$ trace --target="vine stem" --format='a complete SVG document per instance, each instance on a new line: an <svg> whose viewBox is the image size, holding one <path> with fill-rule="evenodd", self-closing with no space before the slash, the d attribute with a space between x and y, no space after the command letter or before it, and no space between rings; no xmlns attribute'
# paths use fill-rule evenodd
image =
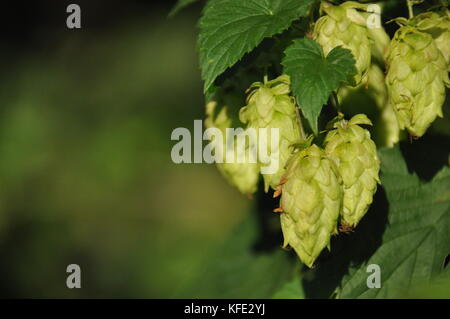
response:
<svg viewBox="0 0 450 319"><path fill-rule="evenodd" d="M414 4L412 0L406 0L408 9L409 17L409 19L412 19L414 16L413 6Z"/></svg>
<svg viewBox="0 0 450 319"><path fill-rule="evenodd" d="M303 141L306 140L306 135L304 130L304 126L303 125L302 120L299 109L300 108L296 107L296 111L297 119L299 125L301 138Z"/></svg>
<svg viewBox="0 0 450 319"><path fill-rule="evenodd" d="M339 114L340 112L341 114L341 109L337 93L336 91L333 91L332 94L335 104L336 108Z"/></svg>

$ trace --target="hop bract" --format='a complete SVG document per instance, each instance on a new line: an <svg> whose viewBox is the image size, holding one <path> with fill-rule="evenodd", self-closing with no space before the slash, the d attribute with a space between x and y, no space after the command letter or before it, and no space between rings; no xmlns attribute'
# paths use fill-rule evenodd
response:
<svg viewBox="0 0 450 319"><path fill-rule="evenodd" d="M426 12L419 15L413 18L411 22L421 31L423 31L431 35L434 40L436 45L443 55L449 68L450 66L450 12L447 10L439 12Z"/></svg>
<svg viewBox="0 0 450 319"><path fill-rule="evenodd" d="M325 247L330 248L330 236L337 233L337 222L341 208L343 195L341 180L335 164L328 158L323 150L314 144L296 153L289 162L286 174L283 179L281 203L281 223L284 239L284 246L291 246L295 250L299 257L308 267L312 267L316 259Z"/></svg>
<svg viewBox="0 0 450 319"><path fill-rule="evenodd" d="M252 146L248 144L246 148L240 148L238 143L234 143L234 162L226 162L227 152L230 151L226 143L227 138L221 140L216 140L214 139L210 142L213 144L216 156L219 160L216 164L219 170L226 179L242 193L249 195L254 193L257 189L259 174L259 167L255 160L253 163L249 160L242 163L238 163L237 159L240 153L245 152L251 154L247 149ZM231 127L232 122L227 113L227 108L223 107L218 113L215 118L214 113L217 103L215 102L209 102L206 107L206 113L207 117L205 121L206 128L216 128L220 130L223 136L226 136L226 129Z"/></svg>
<svg viewBox="0 0 450 319"><path fill-rule="evenodd" d="M447 65L444 57L430 34L420 31L414 27L407 25L398 29L389 47L386 60L388 72L386 78L389 100L397 116L398 122L401 129L407 129L412 136L421 137L437 116L442 117L442 106L445 100L445 84L448 80Z"/></svg>
<svg viewBox="0 0 450 319"><path fill-rule="evenodd" d="M371 44L366 23L366 18L355 9L358 8L365 8L366 6L352 1L348 1L339 6L334 6L323 1L321 8L326 14L316 22L313 33L314 40L320 43L326 56L334 47L341 46L350 50L355 57L356 63L357 73L354 78L355 86L366 80L367 73L371 63Z"/></svg>
<svg viewBox="0 0 450 319"><path fill-rule="evenodd" d="M275 190L280 182L281 177L284 173L286 163L291 155L293 150L291 146L300 139L300 131L297 116L294 98L289 95L290 91L290 80L288 76L282 75L276 79L262 83L255 83L251 86L249 95L247 99L247 106L243 107L240 112L240 120L244 123L246 123L248 128L254 128L258 132L260 128L268 128L268 140L270 140L270 129L275 128L279 129L279 141L277 150L271 150L271 143L267 143L267 154L271 155L272 151L279 151L279 166L277 172L273 174L263 174L266 193L271 186Z"/></svg>
<svg viewBox="0 0 450 319"><path fill-rule="evenodd" d="M325 150L328 155L336 164L343 181L344 193L342 214L341 215L341 225L345 228L354 228L366 213L373 200L373 196L377 188L377 183L379 183L379 176L380 162L378 158L375 143L371 140L369 132L357 124L371 124L370 120L363 114L355 115L350 121L342 119L334 124L335 129L328 132L325 141Z"/></svg>

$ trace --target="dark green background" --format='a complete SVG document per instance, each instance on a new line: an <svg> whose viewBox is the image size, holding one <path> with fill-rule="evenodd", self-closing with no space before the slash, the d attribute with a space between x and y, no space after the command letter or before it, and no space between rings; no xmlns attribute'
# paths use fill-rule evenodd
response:
<svg viewBox="0 0 450 319"><path fill-rule="evenodd" d="M0 59L0 297L169 297L195 273L209 253L244 216L252 203L241 196L222 179L213 165L174 165L170 157L172 129L180 126L192 128L194 119L202 119L203 99L195 44L197 32L196 21L200 14L199 5L172 19L166 18L174 1L78 1L82 11L82 30L70 30L65 27L67 1L37 1L4 5ZM66 289L66 266L72 263L80 264L82 271L82 289Z"/></svg>

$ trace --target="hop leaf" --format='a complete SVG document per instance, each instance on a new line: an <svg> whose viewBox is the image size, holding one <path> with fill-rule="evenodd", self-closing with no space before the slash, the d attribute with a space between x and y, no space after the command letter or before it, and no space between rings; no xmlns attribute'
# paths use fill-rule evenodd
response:
<svg viewBox="0 0 450 319"><path fill-rule="evenodd" d="M318 133L318 124L317 122L323 106L327 101L331 92L335 90L342 84L352 79L356 72L355 61L350 51L341 47L336 47L325 57L321 47L316 41L306 38L294 40L292 45L287 48L285 52L285 57L282 63L287 74L291 77L293 90L303 113L315 133Z"/></svg>
<svg viewBox="0 0 450 319"><path fill-rule="evenodd" d="M371 140L369 132L358 125L359 124L371 125L371 121L363 114L355 115L349 122L343 119L334 124L335 129L330 131L327 135L325 141L325 150L328 155L336 164L343 181L344 193L343 204L343 208L341 216L341 223L344 229L349 227L351 228L355 227L366 213L373 200L373 196L377 188L377 183L379 183L379 176L380 162L378 158L375 143Z"/></svg>
<svg viewBox="0 0 450 319"><path fill-rule="evenodd" d="M278 170L272 174L263 174L266 193L271 186L274 190L279 184L281 178L285 171L285 166L293 151L291 145L300 140L300 131L297 119L296 107L293 97L289 96L290 90L290 80L288 76L283 75L273 80L262 83L255 83L251 86L249 95L247 99L247 106L243 107L240 112L240 120L244 123L246 123L248 128L254 128L258 134L260 128L264 128L268 129L267 141L268 147L267 153L269 157L278 153ZM270 142L272 128L279 129L279 140L276 148L274 151ZM261 173L264 173L261 168Z"/></svg>
<svg viewBox="0 0 450 319"><path fill-rule="evenodd" d="M388 71L386 80L389 96L389 101L396 113L400 128L407 129L412 136L421 137L437 116L442 117L442 108L445 98L445 83L448 82L447 65L445 59L430 35L411 26L404 26L398 29L390 45L386 59Z"/></svg>
<svg viewBox="0 0 450 319"><path fill-rule="evenodd" d="M252 50L261 43L264 38L270 37L283 31L289 27L293 21L306 15L314 0L266 0L262 1L248 0L209 0L199 24L200 30L199 38L200 64L202 71L202 77L205 82L204 89L205 94L218 76L241 59L244 55Z"/></svg>
<svg viewBox="0 0 450 319"><path fill-rule="evenodd" d="M335 165L318 146L312 145L295 154L289 162L286 174L283 180L281 203L281 223L284 239L284 246L288 245L294 248L299 257L308 267L312 267L316 259L325 247L330 248L330 236L337 233L337 222L342 205L343 191L338 171Z"/></svg>

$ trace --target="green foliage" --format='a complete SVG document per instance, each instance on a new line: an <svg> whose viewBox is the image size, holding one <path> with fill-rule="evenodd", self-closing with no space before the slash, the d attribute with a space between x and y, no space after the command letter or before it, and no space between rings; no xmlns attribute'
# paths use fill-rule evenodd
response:
<svg viewBox="0 0 450 319"><path fill-rule="evenodd" d="M325 298L332 296L340 298L393 298L406 293L411 289L419 285L427 284L444 270L444 261L450 250L450 235L448 231L450 224L450 168L443 168L429 183L422 182L416 174L410 174L400 147L391 149L382 149L379 153L382 162L381 177L383 188L378 191L375 203L355 232L332 242L333 252L325 259L318 263L317 269L308 272L303 275L313 279L304 281L306 297ZM369 274L366 267L371 264L378 264L381 270L381 289L369 289L366 282Z"/></svg>
<svg viewBox="0 0 450 319"><path fill-rule="evenodd" d="M320 148L326 147L325 132L330 131L333 118L350 118L347 105L339 105L339 98L354 90L363 92L360 98L351 100L351 109L366 119L363 124L374 122L377 128L372 131L373 139L367 129L353 136L347 121L342 121L342 151L337 164L352 173L367 166L373 166L372 178L358 178L348 186L357 185L347 198L347 210L357 212L357 218L347 223L341 206L334 209L339 217L341 235L331 238L330 252L320 250L314 254L315 268L300 273L276 250L262 254L254 251L253 246L259 225L248 221L212 258L211 262L183 296L228 297L319 298L386 298L402 296L441 277L450 248L450 178L448 140L449 107L435 113L427 107L431 102L439 110L444 105L447 68L444 61L449 46L433 44L438 37L427 36L427 41L436 47L431 52L429 43L416 50L430 53L412 58L405 65L403 55L405 43L416 46L417 38L398 41L396 52L391 38L398 32L398 26L383 23L377 32L384 35L380 41L370 30L369 19L373 12L366 8L369 1L347 2L352 11L339 11L339 23L334 27L328 24L321 29L328 38L319 43L311 39L320 22L320 1L306 0L208 0L201 19L198 43L205 96L217 95L224 101L233 96L237 102L234 106L235 113L245 113L245 96L253 91L251 83L282 77L290 81L289 87L275 86L276 90L285 95L296 109L294 125L300 127L298 141L289 141L288 164L308 138ZM403 143L402 125L397 101L387 99L388 92L406 104L412 101L407 95L415 96L423 106L412 121L425 121L430 134L410 144ZM402 16L422 12L425 20L433 10L444 16L449 16L448 9L425 2L410 9L397 1L390 0L385 2L382 18ZM281 201L271 207L284 218L291 212L282 203L292 184L300 181L298 176L284 174L272 185L274 197L281 196ZM290 199L291 207L297 207L303 198L321 198L308 179ZM381 267L381 288L369 289L367 265L375 264ZM418 96L416 90L428 81L439 88L434 97ZM367 155L363 140L369 141L374 160L354 161L354 154ZM310 205L313 212L321 205L328 214L332 205L324 199ZM395 20L416 35L412 22L403 17ZM358 54L366 62L360 72L360 80L355 81ZM267 94L259 105L273 105L275 94ZM379 154L381 162L381 184L375 193L380 164L375 154ZM360 32L355 38L348 28L349 20ZM307 235L299 235L295 242L302 244L308 241ZM426 67L434 72L409 72L419 67ZM301 228L305 234L314 232L314 227L307 225ZM278 121L276 127L291 126L285 121ZM389 55L383 56L383 51L390 52L394 58L386 60ZM318 212L314 222L327 214ZM301 173L307 171L304 164L297 169ZM339 45L349 43L352 50ZM417 137L424 134L415 132L408 131ZM308 211L300 206L298 214ZM373 104L372 111L366 111L369 104ZM386 144L393 148L378 149ZM330 180L325 179L321 184L328 185ZM443 114L444 119L433 121ZM320 176L327 176L328 168ZM369 189L361 196L360 190ZM333 228L339 222L333 219ZM332 155L328 152L323 156L327 158ZM378 141L390 141L380 145ZM332 1L336 4L346 1ZM322 2L322 9L328 5Z"/></svg>
<svg viewBox="0 0 450 319"><path fill-rule="evenodd" d="M440 273L443 269L445 259L450 250L450 171L449 167L442 169L430 183L422 183L416 175L408 173L407 167L399 148L394 149L385 149L380 152L382 163L382 180L389 203L388 225L382 237L382 244L368 260L359 267L351 270L343 279L337 295L342 298L391 298L395 297L401 292L429 280ZM367 274L365 267L370 264L378 264L382 270L381 289L369 289L366 284Z"/></svg>
<svg viewBox="0 0 450 319"><path fill-rule="evenodd" d="M207 4L200 22L199 46L200 54L200 65L202 69L202 77L205 82L204 91L208 90L216 78L228 68L232 66L247 53L256 47L264 38L272 36L281 32L289 27L293 21L305 15L313 0L249 0L245 1L239 0L210 0Z"/></svg>
<svg viewBox="0 0 450 319"><path fill-rule="evenodd" d="M448 231L450 224L450 168L442 169L429 184L421 182L417 175L409 173L408 169L399 147L392 149L381 149L380 154L382 161L382 180L384 187L379 192L376 205L363 220L361 227L356 232L343 237L339 236L332 243L333 250L330 255L319 260L317 268L303 272L302 277L286 253L278 248L261 252L254 248L261 239L259 231L260 225L252 214L236 231L232 232L224 243L216 248L214 253L209 256L209 260L175 297L216 298L258 298L297 299L315 297L325 298L333 296L339 298L394 298L407 295L409 291L415 292L417 287L441 284L435 281L445 275L443 264L446 256L450 250L450 235ZM368 289L366 282L368 276L367 267L371 264L378 264L381 269L381 289ZM381 198L386 194L386 202Z"/></svg>
<svg viewBox="0 0 450 319"><path fill-rule="evenodd" d="M331 92L335 90L344 82L348 80L356 73L355 62L350 50L339 47L334 48L326 58L321 47L317 42L307 38L303 38L295 41L286 51L286 55L283 61L284 68L286 73L291 76L292 82L292 89L305 116L316 134L318 131L317 120L324 104L326 104Z"/></svg>

